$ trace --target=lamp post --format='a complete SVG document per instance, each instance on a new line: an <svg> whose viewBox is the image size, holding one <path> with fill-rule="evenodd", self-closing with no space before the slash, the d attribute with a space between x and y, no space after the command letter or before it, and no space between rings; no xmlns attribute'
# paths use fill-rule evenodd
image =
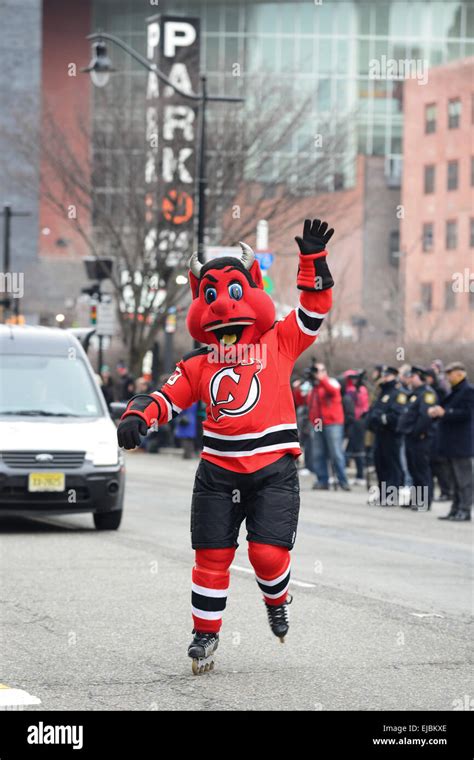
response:
<svg viewBox="0 0 474 760"><path fill-rule="evenodd" d="M0 214L4 218L3 239L3 266L5 278L11 271L11 220L15 217L23 217L30 216L32 212L20 211L14 211L10 204L5 204L3 210ZM6 293L4 298L0 299L0 314L5 313L11 306L11 299ZM18 318L20 313L19 308L19 297L15 297L13 304L13 313L16 323L18 323Z"/></svg>
<svg viewBox="0 0 474 760"><path fill-rule="evenodd" d="M243 103L245 99L237 97L215 96L207 94L206 75L201 75L201 93L189 93L176 86L155 64L151 62L118 37L109 33L92 33L86 37L93 42L93 54L89 66L81 69L82 72L90 73L93 83L99 86L104 86L108 81L110 74L114 70L108 55L105 41L109 41L118 46L146 69L154 74L163 82L181 96L198 103L200 110L199 152L198 169L198 202L197 243L198 257L200 261L204 262L205 199L207 186L205 153L206 139L206 107L209 102Z"/></svg>

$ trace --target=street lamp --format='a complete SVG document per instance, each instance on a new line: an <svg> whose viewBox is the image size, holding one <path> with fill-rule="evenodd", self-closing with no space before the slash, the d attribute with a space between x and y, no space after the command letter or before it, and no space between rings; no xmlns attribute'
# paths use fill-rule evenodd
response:
<svg viewBox="0 0 474 760"><path fill-rule="evenodd" d="M93 84L98 87L104 87L109 81L111 72L115 71L108 56L105 42L100 39L92 44L93 54L89 66L81 69L81 72L86 73L90 73Z"/></svg>
<svg viewBox="0 0 474 760"><path fill-rule="evenodd" d="M186 92L174 84L160 69L118 37L109 33L93 33L86 37L92 41L93 55L90 65L80 71L90 73L93 83L103 87L107 82L110 72L114 70L107 52L105 40L109 41L118 46L145 68L156 75L159 79L183 97L198 103L200 110L199 156L198 173L198 212L197 235L197 249L199 261L204 262L204 241L206 178L205 150L206 140L206 107L208 102L225 102L240 103L244 102L244 98L220 96L210 96L207 92L205 75L201 75L201 92L197 94ZM96 81L98 75L100 83ZM103 81L106 75L107 80Z"/></svg>

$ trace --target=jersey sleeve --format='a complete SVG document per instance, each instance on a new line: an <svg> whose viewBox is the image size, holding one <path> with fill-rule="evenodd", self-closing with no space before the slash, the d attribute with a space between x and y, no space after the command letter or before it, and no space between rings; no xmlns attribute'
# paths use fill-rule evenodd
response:
<svg viewBox="0 0 474 760"><path fill-rule="evenodd" d="M132 414L140 416L150 426L156 422L162 425L167 423L184 409L189 407L198 400L197 383L194 379L194 375L184 361L180 361L172 374L159 390L146 394L137 395L130 400L127 409L122 418Z"/></svg>
<svg viewBox="0 0 474 760"><path fill-rule="evenodd" d="M278 334L279 348L285 355L294 360L314 343L320 331L324 319L327 315L332 305L332 290L310 292L302 291L300 295L299 305L278 324Z"/></svg>

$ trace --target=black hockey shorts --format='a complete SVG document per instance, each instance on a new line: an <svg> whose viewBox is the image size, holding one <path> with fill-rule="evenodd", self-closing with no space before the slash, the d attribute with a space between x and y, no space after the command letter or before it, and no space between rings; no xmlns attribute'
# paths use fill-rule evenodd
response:
<svg viewBox="0 0 474 760"><path fill-rule="evenodd" d="M204 548L224 548L238 546L238 537L241 524L246 519L247 540L255 542L292 548L295 541L300 502L299 483L295 458L290 454L285 454L277 461L253 473L243 474L228 470L202 459L197 469L193 491L191 511L191 537L193 549Z"/></svg>

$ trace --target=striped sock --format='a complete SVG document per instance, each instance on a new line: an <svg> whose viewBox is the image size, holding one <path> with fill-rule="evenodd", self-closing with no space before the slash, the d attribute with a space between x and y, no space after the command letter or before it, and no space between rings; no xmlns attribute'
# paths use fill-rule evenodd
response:
<svg viewBox="0 0 474 760"><path fill-rule="evenodd" d="M290 579L290 553L288 549L284 547L249 542L248 552L250 561L255 571L256 579L257 583L263 594L264 599L267 604L277 606L286 601Z"/></svg>
<svg viewBox="0 0 474 760"><path fill-rule="evenodd" d="M230 577L229 568L234 558L235 547L221 549L197 549L195 564L192 573L192 614L195 630L202 632L219 632L222 622L222 616L226 603Z"/></svg>

